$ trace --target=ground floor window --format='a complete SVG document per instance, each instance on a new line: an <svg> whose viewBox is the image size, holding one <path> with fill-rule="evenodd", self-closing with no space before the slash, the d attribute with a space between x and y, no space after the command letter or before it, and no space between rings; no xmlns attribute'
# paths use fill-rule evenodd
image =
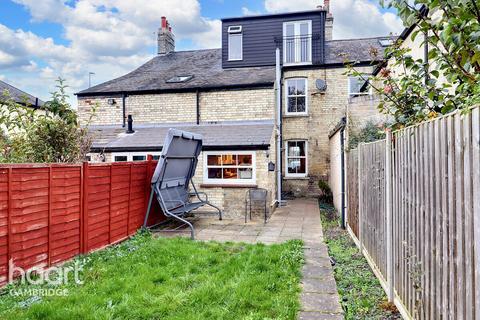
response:
<svg viewBox="0 0 480 320"><path fill-rule="evenodd" d="M217 152L204 152L204 183L209 184L255 184L256 171L255 160L255 153L247 151Z"/></svg>
<svg viewBox="0 0 480 320"><path fill-rule="evenodd" d="M286 176L295 177L303 177L307 176L307 141L303 140L297 140L293 141L286 141L286 161L287 167Z"/></svg>
<svg viewBox="0 0 480 320"><path fill-rule="evenodd" d="M160 156L161 152L131 152L129 153L124 152L120 153L112 153L111 157L111 161L113 162L117 162L138 161L146 161L147 159L147 155L152 155L153 159L154 160L158 160Z"/></svg>

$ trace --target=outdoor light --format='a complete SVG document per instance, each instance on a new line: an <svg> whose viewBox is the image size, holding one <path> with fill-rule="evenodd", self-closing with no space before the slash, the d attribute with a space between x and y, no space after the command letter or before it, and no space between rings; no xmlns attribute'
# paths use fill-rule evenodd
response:
<svg viewBox="0 0 480 320"><path fill-rule="evenodd" d="M275 171L275 162L274 164L271 160L268 164L268 171L272 172Z"/></svg>
<svg viewBox="0 0 480 320"><path fill-rule="evenodd" d="M108 105L112 105L116 104L116 103L115 99L111 98L110 97L107 101Z"/></svg>

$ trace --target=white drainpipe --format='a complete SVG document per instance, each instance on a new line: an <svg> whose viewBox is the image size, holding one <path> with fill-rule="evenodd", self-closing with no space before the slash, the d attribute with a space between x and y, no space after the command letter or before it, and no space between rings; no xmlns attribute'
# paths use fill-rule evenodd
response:
<svg viewBox="0 0 480 320"><path fill-rule="evenodd" d="M280 50L278 47L276 50L276 80L275 84L276 96L276 132L277 136L276 149L276 162L277 184L277 200L278 206L282 206L282 170L281 165L282 161L281 146L282 139L281 130L282 111L281 104L281 69Z"/></svg>

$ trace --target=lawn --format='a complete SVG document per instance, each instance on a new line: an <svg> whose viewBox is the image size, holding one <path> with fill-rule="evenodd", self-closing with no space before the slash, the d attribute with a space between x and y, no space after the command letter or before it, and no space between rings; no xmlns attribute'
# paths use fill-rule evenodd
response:
<svg viewBox="0 0 480 320"><path fill-rule="evenodd" d="M330 205L320 204L321 217L325 240L329 251L329 255L335 260L334 273L342 305L346 319L401 319L400 315L393 304L388 303L386 296L378 280L372 272L368 263L346 231L340 228L338 218L334 208Z"/></svg>
<svg viewBox="0 0 480 320"><path fill-rule="evenodd" d="M15 297L10 294L11 289L24 288L28 285L15 284L4 287L0 297L0 319L6 319L276 319L295 319L299 308L300 270L303 260L303 250L301 241L292 241L282 244L270 246L259 244L200 242L177 238L172 239L154 238L148 233L144 232L121 244L77 259L83 264L82 285L70 284L61 286L68 290L68 295L49 297Z"/></svg>

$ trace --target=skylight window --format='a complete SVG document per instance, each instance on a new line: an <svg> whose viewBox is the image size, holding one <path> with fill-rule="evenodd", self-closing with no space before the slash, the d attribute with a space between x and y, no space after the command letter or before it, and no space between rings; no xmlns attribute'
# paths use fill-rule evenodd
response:
<svg viewBox="0 0 480 320"><path fill-rule="evenodd" d="M168 83L183 83L188 81L192 79L193 77L193 75L181 75L179 76L175 76L171 78L166 81Z"/></svg>
<svg viewBox="0 0 480 320"><path fill-rule="evenodd" d="M393 45L394 42L393 39L387 38L383 39L380 39L379 42L382 47L387 47Z"/></svg>

